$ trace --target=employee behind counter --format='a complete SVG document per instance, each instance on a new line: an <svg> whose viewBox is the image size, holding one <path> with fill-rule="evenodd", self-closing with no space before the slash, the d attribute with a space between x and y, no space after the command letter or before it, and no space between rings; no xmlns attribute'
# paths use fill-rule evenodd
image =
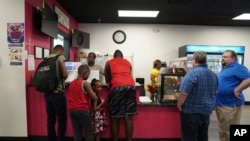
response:
<svg viewBox="0 0 250 141"><path fill-rule="evenodd" d="M99 70L99 78L97 78L103 82L103 79L102 79L104 75L104 68L101 66L95 63L96 58L96 54L94 52L90 52L89 54L88 52L87 61L88 65L90 68L90 70Z"/></svg>
<svg viewBox="0 0 250 141"><path fill-rule="evenodd" d="M150 74L151 84L148 85L148 87L150 94L150 98L152 101L153 103L154 101L154 94L157 93L158 93L159 84L158 83L158 77L161 66L161 61L158 59L156 59L153 63L153 69L152 69Z"/></svg>
<svg viewBox="0 0 250 141"><path fill-rule="evenodd" d="M88 53L88 55L87 56L85 52L80 52L78 56L79 58L84 59L84 61L78 62L67 62L66 65L68 73L69 74L67 79L65 81L67 87L75 78L76 80L77 75L77 71L78 67L82 64L85 64L89 66L91 73L90 71L90 75L87 81L90 82L91 82L93 78L97 79L102 81L103 84L106 84L103 81L106 81L102 78L104 78L104 71L103 67L95 63L96 58L96 54L93 52Z"/></svg>

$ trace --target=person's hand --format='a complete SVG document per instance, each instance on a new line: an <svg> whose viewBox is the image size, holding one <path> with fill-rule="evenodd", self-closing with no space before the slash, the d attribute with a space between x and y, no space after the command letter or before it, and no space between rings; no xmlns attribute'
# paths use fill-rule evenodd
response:
<svg viewBox="0 0 250 141"><path fill-rule="evenodd" d="M182 111L182 106L178 101L177 106L178 110L181 111Z"/></svg>
<svg viewBox="0 0 250 141"><path fill-rule="evenodd" d="M158 89L159 85L158 83L154 83L153 85L156 89L157 87Z"/></svg>
<svg viewBox="0 0 250 141"><path fill-rule="evenodd" d="M105 101L105 99L103 98L101 98L101 102L104 103Z"/></svg>
<svg viewBox="0 0 250 141"><path fill-rule="evenodd" d="M237 99L241 99L240 94L240 92L235 89L234 91L234 95Z"/></svg>
<svg viewBox="0 0 250 141"><path fill-rule="evenodd" d="M111 84L109 83L106 84L108 88L111 88Z"/></svg>

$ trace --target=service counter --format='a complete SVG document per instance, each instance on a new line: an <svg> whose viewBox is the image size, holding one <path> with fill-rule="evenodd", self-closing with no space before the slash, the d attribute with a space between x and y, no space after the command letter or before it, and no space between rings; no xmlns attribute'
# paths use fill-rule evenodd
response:
<svg viewBox="0 0 250 141"><path fill-rule="evenodd" d="M154 141L159 140L180 140L180 113L175 105L146 103L144 104L139 102L140 90L138 86L136 92L137 102L138 106L137 107L138 114L133 117L134 125L134 131L133 138L136 139L141 140L145 139ZM42 94L38 92L32 87L27 88L28 93L27 98L27 104L28 126L28 137L44 137L47 135L46 122L46 115L44 99ZM71 138L72 140L73 135L73 131L71 123L69 116L68 115L67 126L66 137ZM119 138L125 138L125 132L124 123L121 119L120 125ZM100 135L104 139L111 139L111 133L109 125L107 130ZM99 95L107 100L110 90L104 86L103 90ZM104 109L107 114L108 124L110 125L110 121L109 116L107 110L107 104L104 104Z"/></svg>

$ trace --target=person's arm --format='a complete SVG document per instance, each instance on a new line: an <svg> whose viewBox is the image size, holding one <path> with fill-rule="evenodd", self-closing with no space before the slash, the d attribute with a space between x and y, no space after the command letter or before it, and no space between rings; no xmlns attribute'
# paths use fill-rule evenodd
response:
<svg viewBox="0 0 250 141"><path fill-rule="evenodd" d="M97 110L101 108L103 105L105 101L102 97L101 99L101 103L99 105L98 104L96 108Z"/></svg>
<svg viewBox="0 0 250 141"><path fill-rule="evenodd" d="M151 82L154 83L154 78L151 73L150 79L151 77Z"/></svg>
<svg viewBox="0 0 250 141"><path fill-rule="evenodd" d="M154 83L152 84L157 83L155 79L156 74L157 75L155 71L154 69L150 72L150 77L152 83ZM158 77L159 76L157 76L157 77Z"/></svg>
<svg viewBox="0 0 250 141"><path fill-rule="evenodd" d="M108 63L108 61L105 66L104 72L105 80L108 86L109 85L110 85L111 81L111 74L110 67ZM109 86L109 87L110 87L110 86Z"/></svg>
<svg viewBox="0 0 250 141"><path fill-rule="evenodd" d="M61 73L61 77L64 79L65 79L69 76L68 75L66 68L65 61L62 61L58 64L60 64Z"/></svg>
<svg viewBox="0 0 250 141"><path fill-rule="evenodd" d="M182 107L187 97L187 93L181 92L179 92L178 100L177 107L179 110L180 111L182 111Z"/></svg>
<svg viewBox="0 0 250 141"><path fill-rule="evenodd" d="M98 99L95 93L92 89L90 84L88 84L90 83L86 81L83 83L83 87L86 92L90 98L93 102L93 109L96 110L97 108L97 101Z"/></svg>
<svg viewBox="0 0 250 141"><path fill-rule="evenodd" d="M240 92L244 90L250 86L250 78L244 80L234 89L234 93L235 97L238 97L236 98L241 99L240 96Z"/></svg>

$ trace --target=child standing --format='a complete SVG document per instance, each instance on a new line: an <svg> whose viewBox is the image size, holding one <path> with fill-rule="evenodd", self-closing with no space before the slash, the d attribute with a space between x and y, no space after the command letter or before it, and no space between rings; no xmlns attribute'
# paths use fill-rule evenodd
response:
<svg viewBox="0 0 250 141"><path fill-rule="evenodd" d="M93 130L95 141L100 141L100 133L104 131L105 130L107 126L107 122L106 115L103 109L103 105L105 100L98 95L101 92L102 88L102 84L100 80L93 79L91 83L91 86L93 90L96 94L97 99L97 104L96 108L93 112L92 117L93 126Z"/></svg>
<svg viewBox="0 0 250 141"><path fill-rule="evenodd" d="M81 65L78 69L78 75L77 79L76 79L70 83L68 92L68 96L67 100L69 112L73 128L74 137L74 141L82 141L82 132L84 129L85 137L85 141L94 141L93 130L91 130L92 126L91 112L91 107L90 98L92 102L93 109L96 109L97 103L97 98L95 93L92 89L90 83L87 82L88 76L89 78L90 71L89 67L86 65Z"/></svg>

